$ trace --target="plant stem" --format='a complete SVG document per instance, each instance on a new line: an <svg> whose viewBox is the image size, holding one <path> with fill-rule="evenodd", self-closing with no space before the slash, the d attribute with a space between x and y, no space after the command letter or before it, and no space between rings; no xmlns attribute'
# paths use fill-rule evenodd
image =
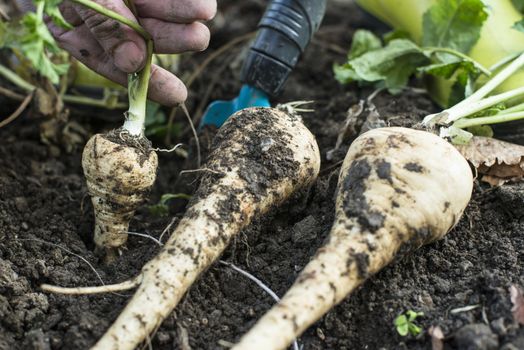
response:
<svg viewBox="0 0 524 350"><path fill-rule="evenodd" d="M523 94L522 88L515 89L508 92L486 98L485 97L524 65L524 53L521 53L516 59L494 76L484 85L478 90L467 98L454 106L439 113L426 116L423 121L423 124L428 125L439 123L448 125L457 120L464 117L475 113L483 109L498 103L507 101L508 99L519 96Z"/></svg>
<svg viewBox="0 0 524 350"><path fill-rule="evenodd" d="M70 0L73 2L82 5L99 13L103 15L113 19L126 25L130 27L142 36L146 40L151 40L151 36L140 24L121 15L111 10L110 10L103 6L98 4L91 0Z"/></svg>
<svg viewBox="0 0 524 350"><path fill-rule="evenodd" d="M506 80L524 65L524 53L522 53L512 62L491 79L484 85L474 93L470 96L458 104L451 108L454 108L460 105L469 104L470 102L477 101L483 98L493 91L497 87Z"/></svg>
<svg viewBox="0 0 524 350"><path fill-rule="evenodd" d="M435 53L440 52L450 54L454 56L458 57L466 61L470 62L475 66L484 74L487 76L491 76L492 72L488 69L486 68L478 62L474 60L470 57L458 51L449 48L439 47L426 47L425 46L424 51L428 51L431 53Z"/></svg>
<svg viewBox="0 0 524 350"><path fill-rule="evenodd" d="M497 114L497 115L474 118L461 119L455 122L452 126L463 129L470 127L475 126L500 123L524 119L524 111L520 111L520 112L504 114Z"/></svg>
<svg viewBox="0 0 524 350"><path fill-rule="evenodd" d="M5 66L0 63L0 75L9 81L13 84L26 92L30 93L38 88L23 79L14 72ZM107 108L107 104L105 99L96 99L88 97L82 96L66 95L62 95L62 100L67 103L70 103L84 105L103 108ZM118 103L114 105L114 109L123 109L127 108L127 105L123 103Z"/></svg>
<svg viewBox="0 0 524 350"><path fill-rule="evenodd" d="M88 97L83 96L67 95L63 95L62 100L67 103L96 107L107 109L125 109L129 106L125 103L121 102L116 103L108 108L108 104L106 99L96 99Z"/></svg>
<svg viewBox="0 0 524 350"><path fill-rule="evenodd" d="M0 76L1 76L5 78L12 83L26 92L30 92L35 91L36 87L26 81L19 76L14 72L5 66L1 64L0 65Z"/></svg>
<svg viewBox="0 0 524 350"><path fill-rule="evenodd" d="M521 103L516 105L501 111L496 115L504 114L508 114L517 112L524 111L524 103Z"/></svg>
<svg viewBox="0 0 524 350"><path fill-rule="evenodd" d="M148 89L151 72L153 49L153 42L149 39L147 42L147 58L145 67L138 73L132 74L129 75L128 84L129 104L129 108L123 128L129 132L132 136L143 136L146 113L146 109Z"/></svg>
<svg viewBox="0 0 524 350"><path fill-rule="evenodd" d="M520 87L501 94L491 96L480 100L472 101L467 104L458 106L458 108L453 107L447 111L449 113L446 119L447 124L454 122L460 119L476 113L499 103L505 102L511 99L524 95L524 87Z"/></svg>

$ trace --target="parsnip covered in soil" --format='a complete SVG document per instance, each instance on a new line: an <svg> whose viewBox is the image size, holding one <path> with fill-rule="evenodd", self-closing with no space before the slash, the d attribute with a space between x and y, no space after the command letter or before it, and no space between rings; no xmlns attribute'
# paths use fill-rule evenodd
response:
<svg viewBox="0 0 524 350"><path fill-rule="evenodd" d="M256 216L266 212L288 198L294 192L311 184L317 177L320 164L319 149L313 136L298 118L272 108L254 108L244 110L233 115L217 134L199 188L194 196L184 217L157 257L145 265L137 280L140 284L133 298L94 349L133 349L153 331L173 309L198 276L218 258L232 238Z"/></svg>
<svg viewBox="0 0 524 350"><path fill-rule="evenodd" d="M109 251L122 245L126 242L129 223L135 211L146 199L149 192L155 181L158 158L155 152L150 149L149 143L145 138L132 136L123 130L116 130L108 134L98 134L92 137L85 146L82 159L82 163L89 193L94 207L95 221L94 240L97 246L104 247Z"/></svg>
<svg viewBox="0 0 524 350"><path fill-rule="evenodd" d="M262 317L251 331L247 333L233 349L238 350L271 350L284 349L309 326L320 318L368 278L388 264L396 257L441 238L458 222L471 196L473 180L469 165L456 149L441 138L426 132L394 127L372 130L360 136L351 146L341 169L336 202L336 217L327 244L318 251L301 273L294 284L278 304Z"/></svg>

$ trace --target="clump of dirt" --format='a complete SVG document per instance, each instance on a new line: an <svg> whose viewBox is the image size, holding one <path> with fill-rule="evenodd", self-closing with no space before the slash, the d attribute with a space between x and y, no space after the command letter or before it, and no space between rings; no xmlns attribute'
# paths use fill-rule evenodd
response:
<svg viewBox="0 0 524 350"><path fill-rule="evenodd" d="M85 349L94 343L121 311L130 295L63 296L43 293L38 287L42 282L73 287L122 281L135 274L159 250L153 241L143 237L131 236L124 252L114 264L106 266L95 256L92 240L93 214L80 166L80 153L60 153L41 143L37 123L29 114L0 131L0 318L0 349ZM427 331L430 326L438 326L445 332L445 349L524 349L524 329L513 322L508 288L513 283L524 287L524 184L510 185L492 189L476 184L474 196L462 220L443 240L422 248L384 269L312 327L299 340L306 350L329 349L430 349L431 341ZM320 178L310 191L294 198L282 207L252 224L229 247L222 258L254 274L281 296L327 237L333 218L338 169L350 139L328 160L325 154L333 148L347 115L348 108L373 92L368 89L338 85L331 71L333 62L342 62L355 28L382 29L351 2L331 1L324 24L288 83L285 92L276 102L314 99L314 112L304 114L305 121L318 139L323 160ZM200 279L150 340L154 349L219 349L236 340L275 302L254 283L224 265L215 264ZM237 45L211 64L192 86L188 107L196 115L210 100L233 97L239 90L241 47ZM212 27L213 37L212 47L208 52L183 58L182 69L189 72L219 47L238 36L252 31L263 10L264 1L244 2L225 0L220 2L220 12ZM387 125L411 126L437 109L426 96L413 91L406 91L394 97L382 91L373 101L382 121ZM178 175L185 161L174 154L161 155L159 175L150 203L155 203L163 193L192 192L196 175ZM172 217L154 217L144 205L131 223L131 230L159 238ZM400 337L393 324L395 317L409 309L425 313L417 322L425 331L419 336ZM171 206L173 217L180 217L186 202L180 201ZM73 113L72 118L97 130L101 126ZM194 153L190 153L189 166L194 167ZM204 147L210 138L202 136Z"/></svg>

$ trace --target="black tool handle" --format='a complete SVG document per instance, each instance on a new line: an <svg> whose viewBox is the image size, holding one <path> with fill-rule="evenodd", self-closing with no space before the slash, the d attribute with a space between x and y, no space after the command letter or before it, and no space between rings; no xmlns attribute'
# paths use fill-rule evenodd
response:
<svg viewBox="0 0 524 350"><path fill-rule="evenodd" d="M318 29L325 13L327 0L272 0L259 24L258 33L245 61L242 69L241 78L243 82L262 90L268 94L274 96L279 94L289 76L314 34Z"/></svg>

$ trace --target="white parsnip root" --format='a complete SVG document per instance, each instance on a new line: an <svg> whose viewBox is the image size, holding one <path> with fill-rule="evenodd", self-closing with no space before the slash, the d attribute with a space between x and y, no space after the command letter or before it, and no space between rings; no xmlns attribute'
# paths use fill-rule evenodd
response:
<svg viewBox="0 0 524 350"><path fill-rule="evenodd" d="M336 204L336 217L327 244L317 252L279 303L261 318L251 331L247 333L233 349L238 350L271 350L286 349L293 340L367 279L388 264L395 258L426 244L442 238L459 220L470 199L473 182L472 173L467 162L455 148L442 139L430 133L402 128L383 128L370 131L360 136L351 146L343 164L339 180Z"/></svg>
<svg viewBox="0 0 524 350"><path fill-rule="evenodd" d="M156 153L150 149L148 142L144 138L132 136L123 130L116 130L108 134L98 134L92 137L85 146L82 159L82 164L87 183L88 190L94 207L95 219L94 241L98 247L106 248L107 252L124 244L127 240L129 223L138 207L143 204L155 180L158 161Z"/></svg>
<svg viewBox="0 0 524 350"><path fill-rule="evenodd" d="M92 349L133 349L148 337L172 310L199 275L219 257L231 239L255 217L266 212L290 197L292 193L311 184L317 177L320 165L320 155L315 139L299 118L271 108L253 108L241 111L232 116L217 134L206 167L211 172L206 172L182 220L157 257L145 265L138 280L140 284L133 298L110 328ZM72 293L83 292L78 289L71 289ZM105 291L103 286L99 291Z"/></svg>

